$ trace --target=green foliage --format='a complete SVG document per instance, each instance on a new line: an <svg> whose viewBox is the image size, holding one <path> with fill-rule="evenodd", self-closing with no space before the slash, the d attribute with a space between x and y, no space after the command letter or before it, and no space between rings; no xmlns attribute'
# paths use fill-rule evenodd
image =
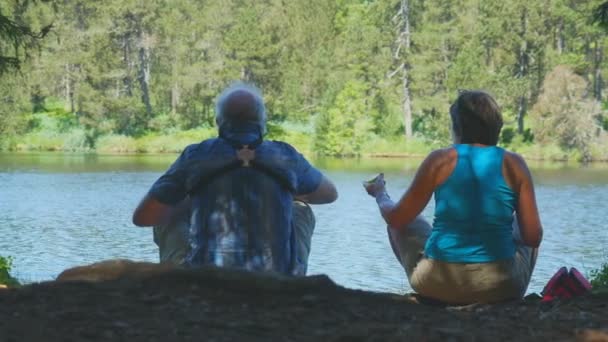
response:
<svg viewBox="0 0 608 342"><path fill-rule="evenodd" d="M303 124L299 122L286 122L277 123L269 122L267 125L268 132L266 139L286 142L294 147L301 153L308 155L312 154L313 128L308 125Z"/></svg>
<svg viewBox="0 0 608 342"><path fill-rule="evenodd" d="M608 291L608 263L604 263L600 268L596 270L592 270L590 273L590 281L594 291Z"/></svg>
<svg viewBox="0 0 608 342"><path fill-rule="evenodd" d="M361 150L361 154L366 156L381 157L406 156L425 156L431 152L433 148L425 139L418 138L408 139L406 140L403 136L387 138L376 136L371 136L364 145Z"/></svg>
<svg viewBox="0 0 608 342"><path fill-rule="evenodd" d="M17 1L11 7L0 3L0 75L4 74L15 69L19 69L23 60L23 56L29 56L29 50L37 46L40 40L48 34L53 25L47 21L42 27L40 21L29 20L34 11L39 12L50 9L46 4L32 4L28 1L23 2ZM37 15L36 20L44 19L45 15Z"/></svg>
<svg viewBox="0 0 608 342"><path fill-rule="evenodd" d="M608 32L608 1L607 1L605 2L604 2L595 9L593 18L595 23L599 25L607 32Z"/></svg>
<svg viewBox="0 0 608 342"><path fill-rule="evenodd" d="M138 138L135 138L123 135L103 135L98 138L96 146L96 151L109 154L118 153L179 153L187 146L215 136L217 135L215 129L211 128L201 128L197 129L176 132L168 134L162 134L150 133Z"/></svg>
<svg viewBox="0 0 608 342"><path fill-rule="evenodd" d="M598 127L597 116L602 113L599 104L595 101L586 97L587 89L586 82L582 77L575 74L568 66L558 66L548 74L543 83L543 91L534 109L535 135L541 142L557 143L566 150L574 150L581 154L583 161L590 161L592 157L590 151L590 146L598 137L596 131Z"/></svg>
<svg viewBox="0 0 608 342"><path fill-rule="evenodd" d="M602 132L608 131L605 81L608 37L603 29L606 6L603 0L575 1L478 0L372 1L348 0L273 1L211 0L206 1L112 0L104 1L24 1L0 3L0 22L11 24L0 29L0 56L25 56L32 33L40 32L53 21L53 38L40 41L39 49L21 64L20 74L3 73L0 85L0 149L18 149L81 151L96 150L104 153L177 151L211 133L179 135L181 131L191 132L214 125L214 98L230 82L238 79L256 84L263 91L270 119L268 138L288 141L304 151L330 155L365 155L372 140L375 152L394 152L396 145L405 150L421 141L433 149L450 143L448 108L460 89L485 89L495 96L506 118L500 144L554 158L577 157L587 160L604 154L607 144ZM547 84L547 78L558 65L566 65L585 93L565 103L559 76ZM411 101L414 137L404 143L406 94ZM404 2L409 4L409 18L398 12ZM409 46L404 46L406 18L409 24ZM19 26L30 29L19 37L12 35Z"/></svg>
<svg viewBox="0 0 608 342"><path fill-rule="evenodd" d="M13 263L13 257L6 257L0 256L0 285L4 285L13 287L14 286L19 286L19 282L13 277L12 277L10 273L12 269Z"/></svg>
<svg viewBox="0 0 608 342"><path fill-rule="evenodd" d="M501 130L500 139L499 141L501 145L505 146L509 146L513 141L516 135L516 132L514 128L510 127L506 127Z"/></svg>
<svg viewBox="0 0 608 342"><path fill-rule="evenodd" d="M429 145L436 148L449 144L451 139L450 126L451 124L447 114L441 114L434 110L416 117L412 128L416 134Z"/></svg>
<svg viewBox="0 0 608 342"><path fill-rule="evenodd" d="M122 135L105 135L98 138L96 142L96 150L101 153L131 153L138 152L138 145L135 138Z"/></svg>
<svg viewBox="0 0 608 342"><path fill-rule="evenodd" d="M362 144L368 136L370 130L371 124L367 114L370 110L369 106L365 101L366 85L361 82L351 81L346 83L342 90L337 96L332 106L323 113L319 115L318 122L315 131L315 141L314 150L324 155L335 156L352 156L360 154Z"/></svg>

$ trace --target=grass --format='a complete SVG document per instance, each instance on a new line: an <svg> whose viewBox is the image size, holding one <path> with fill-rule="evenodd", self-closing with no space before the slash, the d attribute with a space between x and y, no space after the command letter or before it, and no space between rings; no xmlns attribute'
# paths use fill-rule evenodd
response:
<svg viewBox="0 0 608 342"><path fill-rule="evenodd" d="M87 138L84 130L76 128L63 132L55 132L43 130L31 132L24 135L3 140L0 145L0 150L17 151L48 151L75 152L122 153L179 153L188 145L216 136L215 128L201 128L167 134L156 133L152 132L137 138L124 135L112 134L99 136L94 143L95 147L91 148L87 142ZM408 141L401 137L391 137L385 138L371 135L362 147L360 156L369 157L384 157L425 156L434 149L441 147L429 143L424 139L416 137ZM578 151L566 151L556 145L518 144L513 144L505 147L531 160L562 161L578 161L582 158ZM284 141L294 146L297 150L306 155L315 155L313 148L314 135L312 132L283 130L279 133L268 134L267 139ZM593 146L591 153L594 161L608 161L608 155L604 146Z"/></svg>
<svg viewBox="0 0 608 342"><path fill-rule="evenodd" d="M12 150L23 151L70 151L68 152L85 151L90 150L87 146L84 131L77 129L66 132L40 131L32 132L16 138L11 142Z"/></svg>
<svg viewBox="0 0 608 342"><path fill-rule="evenodd" d="M19 286L20 284L10 273L12 269L13 261L12 257L6 257L0 256L0 285L5 285L11 287Z"/></svg>
<svg viewBox="0 0 608 342"><path fill-rule="evenodd" d="M594 292L608 293L608 263L604 263L599 269L594 270L590 272L590 281Z"/></svg>
<svg viewBox="0 0 608 342"><path fill-rule="evenodd" d="M206 127L182 131L175 129L164 133L150 132L140 137L135 137L116 134L106 134L93 138L68 115L58 110L53 112L31 114L30 131L25 134L8 137L0 137L0 150L22 151L96 152L105 154L130 153L179 153L187 146L217 135L216 128ZM423 137L417 136L407 141L401 136L393 136L385 137L370 133L361 147L360 156L367 157L384 157L425 156L434 149L448 145L429 141ZM314 147L315 132L312 123L284 122L269 122L267 139L284 141L292 145L303 154L310 156L315 154ZM583 155L577 151L567 151L555 144L542 145L525 142L520 136L510 137L506 148L516 152L531 160L560 161L579 161ZM602 140L590 146L590 153L595 161L608 161L608 134Z"/></svg>
<svg viewBox="0 0 608 342"><path fill-rule="evenodd" d="M374 135L367 143L363 145L361 152L363 156L380 157L418 156L425 156L433 150L433 146L427 143L424 139L418 138L414 138L408 141L407 141L402 137L396 137L382 138Z"/></svg>

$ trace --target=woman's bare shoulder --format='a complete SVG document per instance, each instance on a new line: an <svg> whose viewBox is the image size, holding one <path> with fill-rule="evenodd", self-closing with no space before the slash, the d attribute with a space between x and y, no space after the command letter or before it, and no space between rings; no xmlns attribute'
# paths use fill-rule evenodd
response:
<svg viewBox="0 0 608 342"><path fill-rule="evenodd" d="M522 156L516 153L509 151L505 150L503 165L503 174L512 188L516 189L523 183L531 181L531 175L529 170L527 164Z"/></svg>
<svg viewBox="0 0 608 342"><path fill-rule="evenodd" d="M522 156L516 153L511 151L505 150L504 157L504 161L507 167L515 169L523 170L527 170L528 169L527 164Z"/></svg>
<svg viewBox="0 0 608 342"><path fill-rule="evenodd" d="M428 155L427 159L429 162L430 166L437 167L451 162L455 160L457 156L456 150L452 147L448 147L444 148L435 150Z"/></svg>
<svg viewBox="0 0 608 342"><path fill-rule="evenodd" d="M457 151L452 147L445 148L439 149L430 153L425 162L426 166L424 171L429 173L433 178L433 183L435 187L443 183L452 172L456 164L457 158Z"/></svg>

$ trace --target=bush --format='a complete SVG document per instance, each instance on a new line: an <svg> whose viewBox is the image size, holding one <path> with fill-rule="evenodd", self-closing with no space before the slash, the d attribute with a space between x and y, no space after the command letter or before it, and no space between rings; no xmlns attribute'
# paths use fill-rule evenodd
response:
<svg viewBox="0 0 608 342"><path fill-rule="evenodd" d="M598 269L590 272L590 276L591 280L590 281L594 291L608 291L608 263L605 263Z"/></svg>
<svg viewBox="0 0 608 342"><path fill-rule="evenodd" d="M320 155L333 156L355 156L360 155L362 147L368 138L373 125L367 115L370 110L369 105L366 101L365 95L368 90L364 83L356 81L349 81L338 94L330 107L320 113L316 119L316 123L314 137L314 151Z"/></svg>
<svg viewBox="0 0 608 342"><path fill-rule="evenodd" d="M414 138L407 140L403 136L386 137L372 136L366 143L362 150L362 155L375 156L425 156L431 152L435 147L430 144L423 138L414 136Z"/></svg>
<svg viewBox="0 0 608 342"><path fill-rule="evenodd" d="M35 151L61 151L64 146L64 134L44 130L32 132L16 138L16 150Z"/></svg>
<svg viewBox="0 0 608 342"><path fill-rule="evenodd" d="M62 135L63 137L63 151L76 152L90 151L87 140L87 135L84 129L80 129L76 128L78 129L73 129L69 131Z"/></svg>
<svg viewBox="0 0 608 342"><path fill-rule="evenodd" d="M132 153L137 151L137 144L134 138L128 136L120 135L106 135L100 137L96 142L96 148L97 152L106 153L125 153L132 152Z"/></svg>
<svg viewBox="0 0 608 342"><path fill-rule="evenodd" d="M308 155L312 154L313 136L313 128L303 124L283 121L279 124L270 122L267 125L268 134L266 135L265 139L270 140L274 140L286 142L296 148L301 153Z"/></svg>
<svg viewBox="0 0 608 342"><path fill-rule="evenodd" d="M20 285L18 281L13 277L12 277L10 273L12 269L13 261L12 257L6 257L0 256L0 285L12 286L16 286Z"/></svg>
<svg viewBox="0 0 608 342"><path fill-rule="evenodd" d="M576 74L568 66L557 66L546 76L543 85L543 89L531 113L532 124L534 125L534 134L542 144L551 143L558 143L564 150L576 150L580 155L580 159L585 162L591 161L592 157L589 146L597 140L596 130L598 126L597 116L601 114L600 104L593 99L588 97L587 90L587 83L584 78Z"/></svg>
<svg viewBox="0 0 608 342"><path fill-rule="evenodd" d="M181 131L165 135L149 134L135 140L137 152L158 153L179 153L186 147L191 144L198 143L204 140L217 136L217 131L213 128L199 128L185 131Z"/></svg>

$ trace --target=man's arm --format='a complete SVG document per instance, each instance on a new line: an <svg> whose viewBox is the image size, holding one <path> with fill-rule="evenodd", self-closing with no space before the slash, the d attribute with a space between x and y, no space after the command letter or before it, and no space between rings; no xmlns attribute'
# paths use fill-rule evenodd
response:
<svg viewBox="0 0 608 342"><path fill-rule="evenodd" d="M134 211L132 220L135 225L142 227L164 225L174 221L178 216L187 215L190 210L191 202L189 198L182 201L176 205L172 205L164 204L148 193L142 200Z"/></svg>
<svg viewBox="0 0 608 342"><path fill-rule="evenodd" d="M326 204L334 202L338 196L337 190L335 186L327 177L323 175L321 181L318 186L313 192L305 194L297 195L296 194L295 199L311 204Z"/></svg>
<svg viewBox="0 0 608 342"><path fill-rule="evenodd" d="M133 214L132 220L135 225L142 227L160 225L167 223L169 220L173 211L173 207L162 203L149 194L146 194L135 210Z"/></svg>
<svg viewBox="0 0 608 342"><path fill-rule="evenodd" d="M291 153L295 153L295 157L296 163L295 170L297 182L296 187L296 192L294 199L302 201L311 204L326 204L334 202L338 196L337 190L333 182L320 171L309 163L302 154L298 153L294 148L289 145L285 145L290 149Z"/></svg>
<svg viewBox="0 0 608 342"><path fill-rule="evenodd" d="M136 208L133 214L132 220L135 225L140 227L162 225L167 224L177 211L184 210L184 206L190 206L190 202L183 200L187 197L186 184L186 179L187 175L186 168L186 157L189 146L162 176L155 182Z"/></svg>

